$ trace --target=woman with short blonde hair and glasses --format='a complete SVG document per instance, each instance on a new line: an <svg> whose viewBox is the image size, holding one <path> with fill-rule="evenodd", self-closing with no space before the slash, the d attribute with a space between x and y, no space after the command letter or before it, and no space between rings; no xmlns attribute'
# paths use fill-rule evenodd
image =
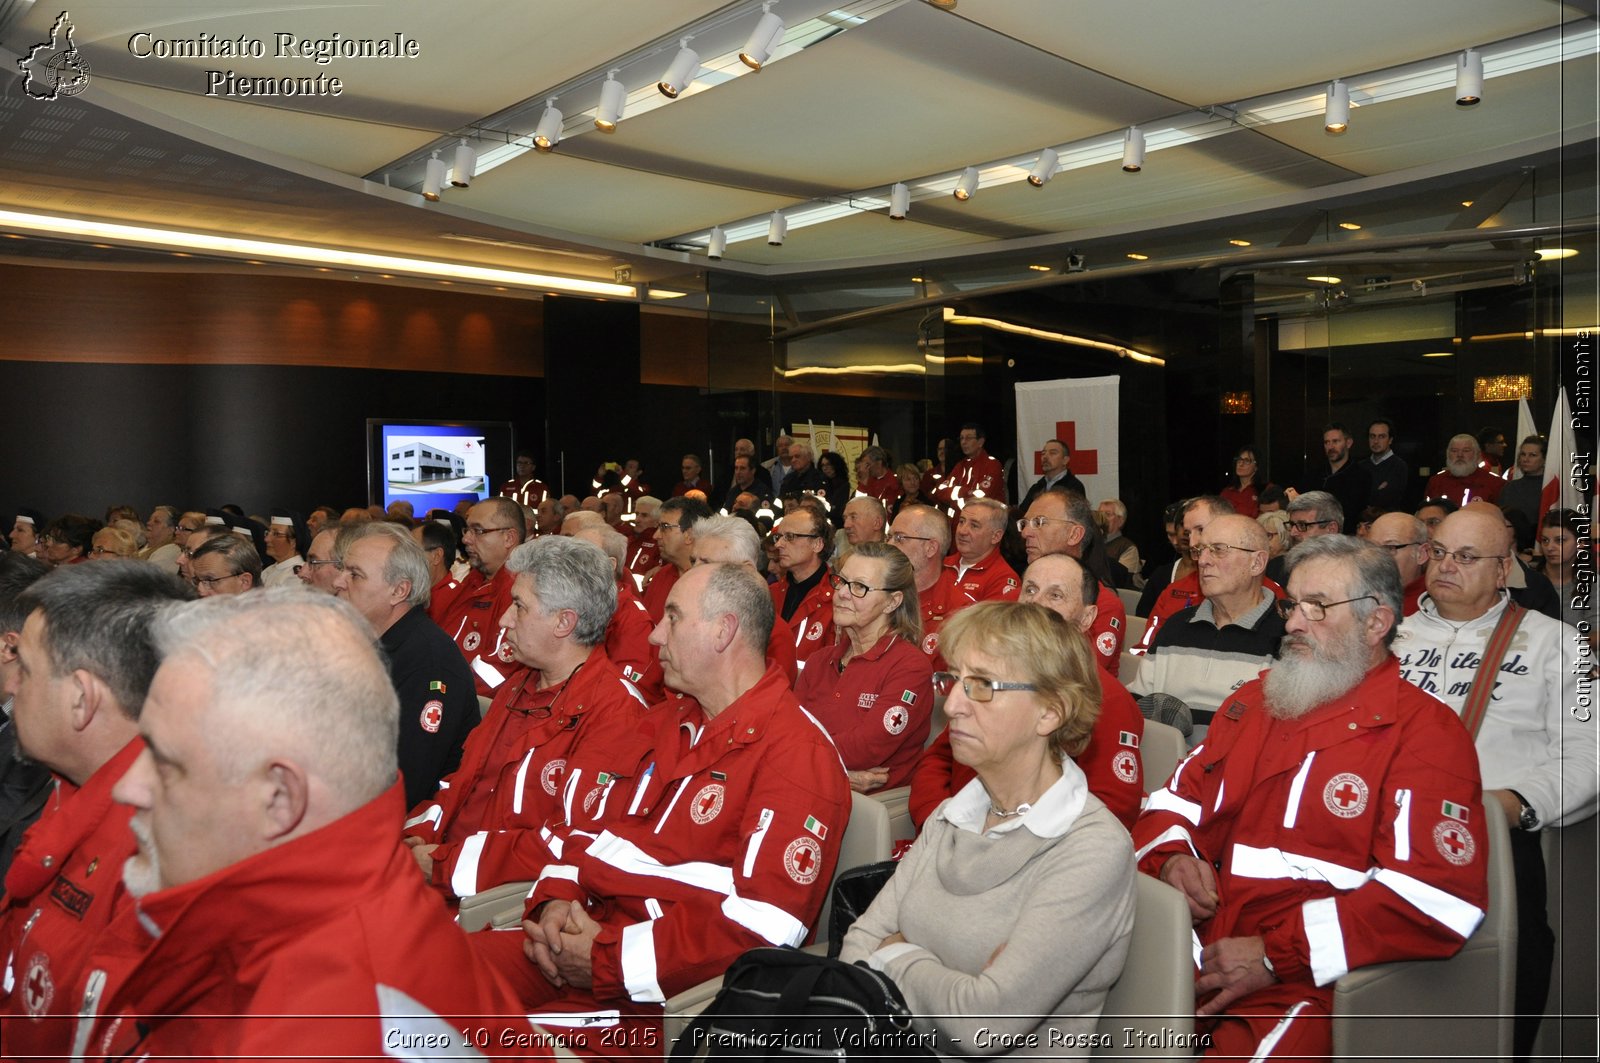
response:
<svg viewBox="0 0 1600 1063"><path fill-rule="evenodd" d="M1085 1055L1107 994L1124 967L1134 914L1135 875L1130 837L1114 815L1088 790L1084 775L1070 757L1086 744L1098 713L1099 685L1092 652L1059 615L1032 603L985 602L964 609L942 627L940 647L952 671L935 675L935 689L945 694L953 756L978 776L936 810L889 882L845 937L842 960L864 960L896 981L913 1012L945 1042L976 1046L984 1036L1014 1045L1056 1045L1051 1054Z"/></svg>

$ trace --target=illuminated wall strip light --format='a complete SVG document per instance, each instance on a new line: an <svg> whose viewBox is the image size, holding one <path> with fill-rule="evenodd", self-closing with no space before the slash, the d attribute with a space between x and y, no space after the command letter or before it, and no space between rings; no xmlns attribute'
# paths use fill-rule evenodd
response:
<svg viewBox="0 0 1600 1063"><path fill-rule="evenodd" d="M1036 329L995 318L961 315L951 308L945 307L943 312L945 324L965 325L991 328L1000 331L1058 343L1101 350L1147 364L1162 366L1166 364L1164 359L1123 346L1093 340L1083 337Z"/></svg>
<svg viewBox="0 0 1600 1063"><path fill-rule="evenodd" d="M1147 155L1260 126L1324 116L1326 82L1304 89L1272 94L1239 103L1236 116L1225 113L1191 112L1158 124L1142 124ZM1521 39L1477 49L1483 56L1487 79L1581 59L1600 52L1600 34L1563 35L1560 27ZM1370 105L1433 92L1455 92L1455 55L1396 68L1383 75L1354 75L1347 78L1352 106ZM1055 173L1122 161L1125 129L1053 147L1058 156ZM784 209L793 230L887 207L886 195L867 194L843 195L837 200ZM980 166L980 186L985 189L1025 181L1039 158L1037 152ZM962 173L956 171L919 182L908 182L912 200L950 196ZM729 244L765 236L767 215L736 221L723 225ZM709 236L706 230L671 239L667 243L704 246Z"/></svg>
<svg viewBox="0 0 1600 1063"><path fill-rule="evenodd" d="M275 260L283 262L402 273L431 278L444 278L637 299L636 286L437 261L197 233L0 210L0 227L24 230L49 237L74 236L120 242Z"/></svg>
<svg viewBox="0 0 1600 1063"><path fill-rule="evenodd" d="M778 375L787 378L815 375L829 376L867 374L926 374L926 367L920 363L844 366L804 366L791 369L777 369Z"/></svg>

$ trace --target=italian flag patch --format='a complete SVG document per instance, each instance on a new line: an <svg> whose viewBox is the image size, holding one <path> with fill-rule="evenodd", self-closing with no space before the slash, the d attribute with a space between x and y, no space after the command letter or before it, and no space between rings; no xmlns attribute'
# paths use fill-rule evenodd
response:
<svg viewBox="0 0 1600 1063"><path fill-rule="evenodd" d="M1119 741L1121 745L1134 748L1138 748L1139 744L1139 736L1131 732L1123 731L1119 731Z"/></svg>
<svg viewBox="0 0 1600 1063"><path fill-rule="evenodd" d="M917 696L914 691L908 689L903 691L900 701L904 704L909 705L914 705L917 699Z"/></svg>
<svg viewBox="0 0 1600 1063"><path fill-rule="evenodd" d="M436 691L440 693L447 693L445 682L436 680L429 682L429 691Z"/></svg>
<svg viewBox="0 0 1600 1063"><path fill-rule="evenodd" d="M1442 805L1442 813L1446 816L1457 820L1464 823L1468 822L1469 818L1469 811L1467 807L1445 800Z"/></svg>
<svg viewBox="0 0 1600 1063"><path fill-rule="evenodd" d="M631 682L638 683L643 677L643 673L629 666L624 666L623 671L624 677Z"/></svg>
<svg viewBox="0 0 1600 1063"><path fill-rule="evenodd" d="M804 823L804 828L815 836L820 840L825 840L828 833L826 826L814 816L808 816Z"/></svg>

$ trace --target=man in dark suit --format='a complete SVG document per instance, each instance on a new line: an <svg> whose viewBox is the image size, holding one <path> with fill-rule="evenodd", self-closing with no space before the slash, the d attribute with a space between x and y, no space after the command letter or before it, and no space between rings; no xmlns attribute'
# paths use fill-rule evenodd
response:
<svg viewBox="0 0 1600 1063"><path fill-rule="evenodd" d="M1031 486L1016 511L1025 514L1033 501L1042 493L1060 487L1086 497L1086 490L1082 483L1070 470L1071 452L1066 443L1058 439L1051 439L1045 443L1041 451L1040 464L1043 476Z"/></svg>

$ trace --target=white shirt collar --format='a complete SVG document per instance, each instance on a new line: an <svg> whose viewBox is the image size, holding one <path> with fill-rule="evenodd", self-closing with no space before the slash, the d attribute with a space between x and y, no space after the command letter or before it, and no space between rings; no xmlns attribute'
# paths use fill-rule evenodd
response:
<svg viewBox="0 0 1600 1063"><path fill-rule="evenodd" d="M1039 838L1054 838L1065 834L1082 812L1089 792L1086 779L1081 769L1069 758L1062 762L1062 776L1022 815L1007 819L986 833L990 836L1001 835L1025 827ZM993 801L979 778L974 778L935 813L957 828L975 833L984 833L983 826Z"/></svg>

